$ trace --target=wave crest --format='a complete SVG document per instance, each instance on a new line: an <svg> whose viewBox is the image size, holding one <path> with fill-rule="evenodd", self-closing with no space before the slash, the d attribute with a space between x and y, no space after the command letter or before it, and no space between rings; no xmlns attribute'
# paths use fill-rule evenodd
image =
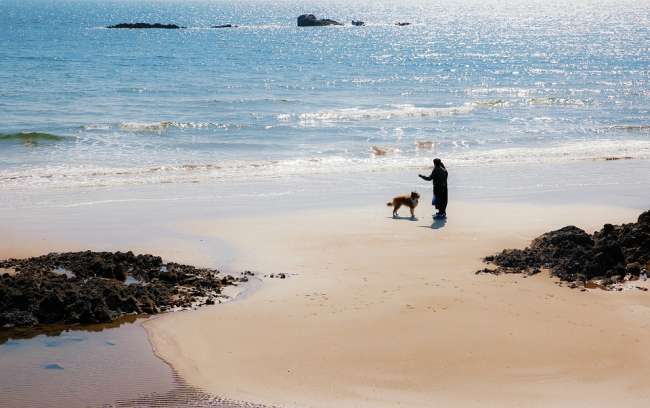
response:
<svg viewBox="0 0 650 408"><path fill-rule="evenodd" d="M232 125L227 124L210 122L189 122L167 121L162 121L158 122L121 122L118 126L120 130L131 132L141 132L162 133L170 128L183 129L227 128L228 128ZM87 130L105 130L110 129L110 125L102 125L92 124L83 127Z"/></svg>
<svg viewBox="0 0 650 408"><path fill-rule="evenodd" d="M358 108L340 109L301 113L297 117L302 123L317 122L338 122L361 121L386 120L397 118L407 118L430 117L460 115L469 113L476 108L473 104L466 104L461 106L445 107L420 107L409 104L395 105L385 108ZM277 119L285 122L296 115L282 114L277 116Z"/></svg>

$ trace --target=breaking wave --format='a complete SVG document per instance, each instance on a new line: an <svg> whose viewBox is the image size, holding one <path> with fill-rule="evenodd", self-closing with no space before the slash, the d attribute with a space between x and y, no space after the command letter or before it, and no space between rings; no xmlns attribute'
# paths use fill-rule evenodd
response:
<svg viewBox="0 0 650 408"><path fill-rule="evenodd" d="M608 128L610 129L627 131L634 132L650 132L650 125L615 125Z"/></svg>
<svg viewBox="0 0 650 408"><path fill-rule="evenodd" d="M162 132L170 128L185 129L194 129L217 128L226 128L230 125L221 123L207 122L187 122L165 121L159 122L124 122L120 123L119 128L124 131L141 132Z"/></svg>
<svg viewBox="0 0 650 408"><path fill-rule="evenodd" d="M540 97L536 98L531 98L527 100L527 104L533 106L561 106L578 107L582 107L587 106L593 103L593 101L585 99L570 98L552 97Z"/></svg>
<svg viewBox="0 0 650 408"><path fill-rule="evenodd" d="M297 114L283 114L276 116L279 121L288 121L296 117L302 123L318 122L339 122L362 121L387 120L397 118L411 118L426 117L447 116L467 114L473 111L476 107L472 104L466 104L462 106L446 107L420 107L410 104L394 105L384 108L356 108L327 110L315 112L308 112Z"/></svg>
<svg viewBox="0 0 650 408"><path fill-rule="evenodd" d="M101 123L94 123L82 126L82 129L88 131L98 131L119 130L127 132L140 133L161 133L171 128L182 129L206 129L210 128L217 129L224 129L237 126L232 124L211 122L189 122L167 121L161 121L157 122L121 122L117 124Z"/></svg>

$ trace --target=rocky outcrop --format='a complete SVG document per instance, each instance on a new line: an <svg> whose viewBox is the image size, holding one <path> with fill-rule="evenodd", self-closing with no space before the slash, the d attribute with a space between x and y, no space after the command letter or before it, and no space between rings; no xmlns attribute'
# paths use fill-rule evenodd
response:
<svg viewBox="0 0 650 408"><path fill-rule="evenodd" d="M305 14L297 17L297 24L299 27L318 26L342 25L343 24L334 20L328 19L318 19L315 15L311 14Z"/></svg>
<svg viewBox="0 0 650 408"><path fill-rule="evenodd" d="M365 24L366 23L362 21L358 21L352 20L351 23L354 26L364 26Z"/></svg>
<svg viewBox="0 0 650 408"><path fill-rule="evenodd" d="M218 29L219 28L235 28L239 27L237 25L229 24L224 24L220 25L216 25L211 27L212 28Z"/></svg>
<svg viewBox="0 0 650 408"><path fill-rule="evenodd" d="M398 22L394 24L397 26L407 26L411 24L410 22Z"/></svg>
<svg viewBox="0 0 650 408"><path fill-rule="evenodd" d="M221 275L218 270L201 268L169 262L164 264L160 257L151 255L135 255L131 252L86 252L56 253L25 259L11 259L0 261L0 267L15 272L0 274L0 327L21 327L55 323L84 324L109 322L119 317L130 314L153 314L177 308L186 308L206 304L212 304L224 286L236 284L238 280L247 280L246 276L236 279L231 276Z"/></svg>
<svg viewBox="0 0 650 408"><path fill-rule="evenodd" d="M550 270L552 274L564 281L585 283L589 281L600 281L605 287L611 283L616 283L625 279L638 279L650 261L650 210L639 215L637 222L617 226L606 223L601 230L590 235L583 230L574 226L569 226L543 234L531 242L530 246L524 249L507 249L493 256L486 257L484 261L496 265L497 269L486 269L478 272L501 273L537 273L543 268Z"/></svg>
<svg viewBox="0 0 650 408"><path fill-rule="evenodd" d="M122 23L114 25L108 26L106 28L117 29L176 29L187 28L185 27L179 26L175 24L145 23Z"/></svg>

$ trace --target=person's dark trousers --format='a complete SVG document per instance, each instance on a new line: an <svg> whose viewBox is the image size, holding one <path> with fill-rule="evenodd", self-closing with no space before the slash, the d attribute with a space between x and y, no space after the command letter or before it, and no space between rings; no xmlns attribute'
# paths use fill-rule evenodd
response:
<svg viewBox="0 0 650 408"><path fill-rule="evenodd" d="M446 214L446 209L448 201L448 191L446 187L440 187L438 188L434 188L434 194L436 198L436 202L435 207L437 211L443 214Z"/></svg>

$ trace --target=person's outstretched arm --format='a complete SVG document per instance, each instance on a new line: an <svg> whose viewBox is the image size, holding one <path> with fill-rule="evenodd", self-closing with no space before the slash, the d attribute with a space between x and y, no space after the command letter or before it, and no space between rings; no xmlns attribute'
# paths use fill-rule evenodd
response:
<svg viewBox="0 0 650 408"><path fill-rule="evenodd" d="M434 178L433 177L434 172L432 171L430 176L424 176L426 175L419 174L419 177L423 179L423 180L430 181Z"/></svg>

